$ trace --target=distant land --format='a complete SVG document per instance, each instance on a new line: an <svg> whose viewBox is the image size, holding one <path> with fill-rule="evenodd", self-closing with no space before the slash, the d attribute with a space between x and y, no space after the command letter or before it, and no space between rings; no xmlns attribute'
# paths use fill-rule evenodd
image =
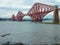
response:
<svg viewBox="0 0 60 45"><path fill-rule="evenodd" d="M0 18L0 21L11 21L11 18ZM25 19L22 21L32 21L29 19ZM42 19L45 20L52 20L54 19L44 18L46 19Z"/></svg>
<svg viewBox="0 0 60 45"><path fill-rule="evenodd" d="M10 18L0 18L0 21L10 21L12 19Z"/></svg>

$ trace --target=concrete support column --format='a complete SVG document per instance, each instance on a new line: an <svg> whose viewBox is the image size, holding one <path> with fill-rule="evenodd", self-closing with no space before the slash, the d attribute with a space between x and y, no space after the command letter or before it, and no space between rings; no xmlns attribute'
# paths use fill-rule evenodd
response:
<svg viewBox="0 0 60 45"><path fill-rule="evenodd" d="M54 21L53 22L57 24L58 22L59 24L59 17L58 10L58 6L56 4L54 12Z"/></svg>

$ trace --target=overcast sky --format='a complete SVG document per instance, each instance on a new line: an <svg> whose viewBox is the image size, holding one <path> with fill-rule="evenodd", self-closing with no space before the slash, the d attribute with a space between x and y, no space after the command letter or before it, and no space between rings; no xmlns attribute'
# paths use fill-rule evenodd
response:
<svg viewBox="0 0 60 45"><path fill-rule="evenodd" d="M0 0L0 17L11 17L12 14L15 14L16 15L18 11L22 11L23 13L27 13L29 10L33 5L34 4L37 2L46 4L53 5L60 5L60 0Z"/></svg>

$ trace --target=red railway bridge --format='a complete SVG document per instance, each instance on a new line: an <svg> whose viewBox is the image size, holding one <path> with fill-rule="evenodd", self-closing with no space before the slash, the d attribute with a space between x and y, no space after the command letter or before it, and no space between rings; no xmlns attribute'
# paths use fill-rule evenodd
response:
<svg viewBox="0 0 60 45"><path fill-rule="evenodd" d="M49 13L53 11L54 11L54 16L55 14L54 18L55 16L55 22L58 22L57 18L58 20L58 10L60 10L60 8L56 7L58 6L53 6L45 4L39 3L35 3L32 7L28 12L27 14L23 14L20 10L15 17L13 14L11 19L13 20L17 20L18 21L22 20L25 15L27 15L31 17L32 19L32 21L42 21L43 17L47 15Z"/></svg>

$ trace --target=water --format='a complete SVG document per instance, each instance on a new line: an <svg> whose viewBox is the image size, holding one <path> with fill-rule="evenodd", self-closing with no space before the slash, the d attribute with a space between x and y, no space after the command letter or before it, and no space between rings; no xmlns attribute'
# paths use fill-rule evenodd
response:
<svg viewBox="0 0 60 45"><path fill-rule="evenodd" d="M24 21L20 22L14 21L0 21L0 43L6 42L9 41L12 43L16 42L20 42L28 44L35 44L33 45L38 44L49 44L60 43L60 25L54 24L42 24L38 22L36 23L29 21ZM8 34L8 33L12 35L8 35L4 37L1 37L1 35Z"/></svg>

